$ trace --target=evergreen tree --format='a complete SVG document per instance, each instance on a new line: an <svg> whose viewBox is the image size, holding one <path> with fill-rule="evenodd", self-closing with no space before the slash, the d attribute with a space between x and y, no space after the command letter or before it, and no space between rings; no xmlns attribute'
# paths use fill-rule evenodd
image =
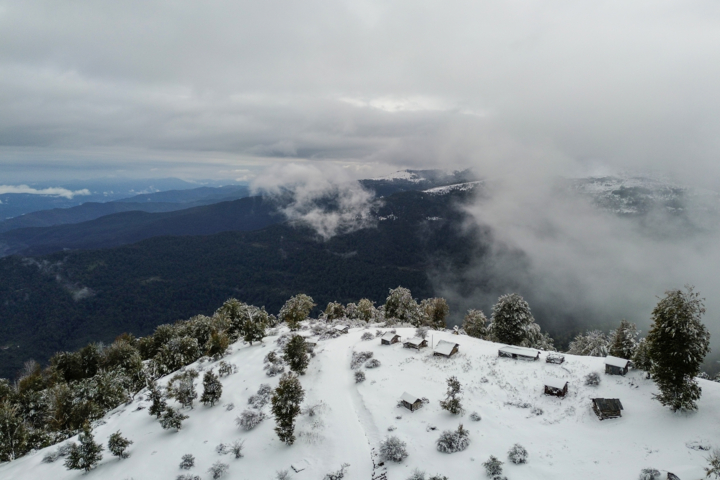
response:
<svg viewBox="0 0 720 480"><path fill-rule="evenodd" d="M254 342L261 341L265 336L265 331L269 321L269 317L264 308L259 308L252 306L248 306L243 309L242 316L243 320L242 329L243 340L251 345Z"/></svg>
<svg viewBox="0 0 720 480"><path fill-rule="evenodd" d="M222 358L226 353L230 344L230 339L227 333L216 329L212 329L210 336L205 345L205 354L214 358Z"/></svg>
<svg viewBox="0 0 720 480"><path fill-rule="evenodd" d="M73 469L89 471L96 466L103 457L101 453L104 449L102 445L95 442L89 423L87 421L83 427L83 432L79 434L78 439L81 445L72 444L65 463L66 468L70 470Z"/></svg>
<svg viewBox="0 0 720 480"><path fill-rule="evenodd" d="M342 318L346 315L345 309L342 304L335 302L329 302L325 310L325 316L328 321L330 321Z"/></svg>
<svg viewBox="0 0 720 480"><path fill-rule="evenodd" d="M28 449L28 429L20 414L18 405L11 404L9 401L5 401L0 404L0 462L4 462L13 460L25 454Z"/></svg>
<svg viewBox="0 0 720 480"><path fill-rule="evenodd" d="M148 399L152 402L148 412L151 415L155 415L159 419L165 410L167 403L165 399L165 395L157 384L153 379L148 385Z"/></svg>
<svg viewBox="0 0 720 480"><path fill-rule="evenodd" d="M445 299L443 298L430 298L422 301L420 305L420 310L423 316L423 323L437 330L444 330L446 327L446 320L449 313L449 308Z"/></svg>
<svg viewBox="0 0 720 480"><path fill-rule="evenodd" d="M304 321L308 316L310 312L315 305L312 298L304 294L300 294L291 298L284 304L279 313L280 320L285 322L292 331L298 330L300 326L300 322Z"/></svg>
<svg viewBox="0 0 720 480"><path fill-rule="evenodd" d="M160 423L163 429L168 429L175 428L176 430L180 430L182 426L182 422L190 417L183 414L171 407L167 407L163 413L160 419Z"/></svg>
<svg viewBox="0 0 720 480"><path fill-rule="evenodd" d="M199 375L194 369L190 369L182 374L173 378L170 383L169 392L183 407L192 409L194 402L198 395L195 388L194 379Z"/></svg>
<svg viewBox="0 0 720 480"><path fill-rule="evenodd" d="M371 300L364 298L357 303L357 314L358 318L367 322L368 322L374 318L376 311L374 304Z"/></svg>
<svg viewBox="0 0 720 480"><path fill-rule="evenodd" d="M704 300L694 291L692 286L688 286L685 291L680 290L668 291L652 312L653 324L647 337L649 355L652 362L651 374L660 391L655 397L664 405L670 407L672 411L697 409L696 401L701 397L701 389L694 378L700 373L700 366L709 350L709 341L710 335L701 321L701 317L705 313Z"/></svg>
<svg viewBox="0 0 720 480"><path fill-rule="evenodd" d="M294 432L294 425L296 416L300 413L301 409L300 405L304 399L305 393L297 376L291 373L286 373L281 376L278 386L273 395L271 400L272 406L272 412L276 420L276 426L275 430L280 440L288 445L292 445L295 439Z"/></svg>
<svg viewBox="0 0 720 480"><path fill-rule="evenodd" d="M441 401L440 402L442 408L453 414L462 414L464 410L463 410L460 399L461 389L461 385L457 377L452 376L447 379L447 386L446 399Z"/></svg>
<svg viewBox="0 0 720 480"><path fill-rule="evenodd" d="M569 349L567 353L575 355L604 357L608 354L609 342L607 336L602 332L598 330L592 330L583 334L579 334L570 342Z"/></svg>
<svg viewBox="0 0 720 480"><path fill-rule="evenodd" d="M644 338L639 340L632 359L633 364L634 368L642 370L650 374L652 365L652 361L650 357L649 350L649 345L646 339Z"/></svg>
<svg viewBox="0 0 720 480"><path fill-rule="evenodd" d="M468 336L483 339L486 337L487 333L486 326L487 322L487 318L481 310L470 309L467 313L463 321L462 328Z"/></svg>
<svg viewBox="0 0 720 480"><path fill-rule="evenodd" d="M298 335L294 335L290 341L286 345L284 349L284 354L283 358L293 372L303 375L305 372L309 363L309 357L307 353L307 346L304 338Z"/></svg>
<svg viewBox="0 0 720 480"><path fill-rule="evenodd" d="M126 450L133 442L121 436L120 430L109 436L108 449L113 455L118 457L124 459L128 457Z"/></svg>
<svg viewBox="0 0 720 480"><path fill-rule="evenodd" d="M491 334L498 342L510 345L520 345L527 335L526 330L528 326L534 323L534 317L533 317L528 304L519 294L514 293L501 296L496 304L492 307L492 315Z"/></svg>
<svg viewBox="0 0 720 480"><path fill-rule="evenodd" d="M609 354L621 358L628 359L632 359L638 344L638 333L636 325L623 319L620 325L616 330L612 331L609 337Z"/></svg>
<svg viewBox="0 0 720 480"><path fill-rule="evenodd" d="M222 394L222 385L217 375L215 375L211 370L205 373L203 380L203 384L204 390L200 400L205 405L210 404L212 407L219 400Z"/></svg>
<svg viewBox="0 0 720 480"><path fill-rule="evenodd" d="M391 289L385 303L385 318L389 320L394 318L401 322L409 323L415 326L419 326L421 319L420 309L417 303L412 297L411 291L400 286L395 289Z"/></svg>

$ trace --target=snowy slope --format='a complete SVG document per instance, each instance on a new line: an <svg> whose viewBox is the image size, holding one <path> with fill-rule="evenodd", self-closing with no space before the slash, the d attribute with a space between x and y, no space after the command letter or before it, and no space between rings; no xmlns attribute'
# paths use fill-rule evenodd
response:
<svg viewBox="0 0 720 480"><path fill-rule="evenodd" d="M437 195L445 195L457 191L468 191L473 189L478 186L483 184L483 181L473 181L438 187L433 188L425 190L422 192Z"/></svg>
<svg viewBox="0 0 720 480"><path fill-rule="evenodd" d="M184 472L177 467L183 454L194 453L197 466L188 472L209 479L208 468L218 460L230 465L227 479L273 479L276 470L305 469L290 478L317 480L346 462L351 465L346 478L369 480L373 472L372 451L389 430L408 443L408 459L376 470L375 475L386 470L388 480L405 480L415 468L448 476L452 480L487 478L481 464L492 454L505 461L505 474L510 479L635 479L643 467L672 471L684 480L703 478L706 452L689 449L685 443L700 441L719 446L717 426L720 421L720 384L700 380L703 391L698 413L674 414L650 398L656 390L653 383L632 370L626 378L603 375L603 358L567 356L564 365L545 364L544 360L530 363L497 357L498 344L443 332L431 332L431 341L450 340L460 343L460 353L450 359L433 357L430 347L419 351L402 348L401 344L381 347L379 338L362 342L363 329L353 328L349 334L319 342L307 373L299 378L306 392L305 404L326 403L319 416L301 415L296 427L297 442L291 447L278 442L271 417L249 432L239 430L233 422L262 382L276 387L279 377L269 378L263 372L263 357L276 346L275 337L267 337L262 345L235 344L225 360L238 366L238 372L223 378L223 397L216 407L199 406L183 412L190 416L179 432L163 430L146 409L136 410L149 402L139 399L112 412L95 429L95 439L106 444L108 436L118 429L133 442L128 460L119 460L106 453L100 465L88 474L65 470L62 460L49 464L40 461L54 446L0 466L0 479L173 479ZM456 429L460 422L470 431L471 446L466 451L447 455L436 451L434 443L443 429ZM465 416L454 416L440 409L439 402L444 396L447 376L456 375L463 385ZM592 397L620 398L625 408L621 419L599 421L589 408ZM366 370L366 382L355 384L349 362L353 351L372 351L382 366ZM569 380L569 395L562 399L542 395L544 381L549 376ZM416 413L395 406L404 391L431 401ZM216 445L245 439L245 458L216 454ZM517 466L507 463L507 450L517 442L529 451L529 463ZM585 387L582 378L591 371L602 373L599 387ZM411 337L415 329L397 329L403 339ZM483 418L478 422L470 421L469 414L476 410ZM193 367L213 368L217 363L207 362ZM532 412L542 408L541 416Z"/></svg>

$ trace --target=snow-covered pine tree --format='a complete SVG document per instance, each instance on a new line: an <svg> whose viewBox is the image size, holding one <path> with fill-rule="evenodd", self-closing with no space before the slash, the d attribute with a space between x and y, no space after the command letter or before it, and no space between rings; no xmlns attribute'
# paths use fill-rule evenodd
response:
<svg viewBox="0 0 720 480"><path fill-rule="evenodd" d="M293 372L303 375L308 367L309 361L309 357L307 353L307 347L304 337L295 334L290 341L285 345L283 358Z"/></svg>
<svg viewBox="0 0 720 480"><path fill-rule="evenodd" d="M696 401L701 397L701 389L695 379L700 371L700 366L709 350L709 333L700 320L705 311L703 300L694 290L692 286L687 286L685 291L679 290L668 291L652 312L653 324L647 337L649 355L652 361L651 374L661 393L654 397L673 411L697 410Z"/></svg>
<svg viewBox="0 0 720 480"><path fill-rule="evenodd" d="M267 327L270 322L269 316L264 308L260 308L250 305L245 305L241 310L241 319L242 321L241 332L244 341L249 343L251 346L253 342L263 341L262 340L265 336L265 332Z"/></svg>
<svg viewBox="0 0 720 480"><path fill-rule="evenodd" d="M79 445L73 443L66 459L65 464L67 469L85 470L87 472L94 468L103 457L101 453L104 449L102 445L95 442L90 425L87 421L83 427L83 431L78 437Z"/></svg>
<svg viewBox="0 0 720 480"><path fill-rule="evenodd" d="M519 294L513 293L501 296L492 308L491 325L491 336L499 342L511 345L520 345L522 341L526 338L526 327L535 322L528 304Z"/></svg>
<svg viewBox="0 0 720 480"><path fill-rule="evenodd" d="M638 343L633 356L631 360L632 360L634 368L642 370L648 373L648 377L651 370L652 365L652 361L650 357L649 349L649 345L646 338L641 338Z"/></svg>
<svg viewBox="0 0 720 480"><path fill-rule="evenodd" d="M624 319L623 319L617 329L612 331L609 336L609 354L621 358L628 359L632 359L638 344L638 333L636 325Z"/></svg>
<svg viewBox="0 0 720 480"><path fill-rule="evenodd" d="M313 307L316 305L311 297L304 294L300 294L291 298L284 304L279 313L280 321L284 321L292 331L298 330L300 326L300 322L304 321L308 316Z"/></svg>
<svg viewBox="0 0 720 480"><path fill-rule="evenodd" d="M538 324L533 322L527 325L525 329L525 338L520 345L524 347L539 349L547 351L556 351L553 340L549 335L549 334L541 332L541 328Z"/></svg>
<svg viewBox="0 0 720 480"><path fill-rule="evenodd" d="M149 415L155 415L159 419L162 415L165 410L167 405L164 394L161 389L153 379L148 384L148 399L152 402L148 410Z"/></svg>
<svg viewBox="0 0 720 480"><path fill-rule="evenodd" d="M481 310L471 309L466 314L463 321L462 328L468 336L483 339L487 336L487 318Z"/></svg>
<svg viewBox="0 0 720 480"><path fill-rule="evenodd" d="M281 376L278 386L273 395L271 400L272 406L272 412L275 417L276 422L276 426L275 430L280 440L288 445L292 445L295 441L294 430L295 418L300 414L301 406L305 393L297 376L292 373L286 373Z"/></svg>
<svg viewBox="0 0 720 480"><path fill-rule="evenodd" d="M419 326L421 318L420 309L417 303L412 297L411 291L400 286L395 289L391 289L384 305L385 317L389 322L392 319L402 322L409 323L415 326Z"/></svg>
<svg viewBox="0 0 720 480"><path fill-rule="evenodd" d="M446 327L446 320L449 313L449 308L445 299L443 298L430 298L422 301L419 308L422 317L422 323L436 330L444 330Z"/></svg>
<svg viewBox="0 0 720 480"><path fill-rule="evenodd" d="M175 428L176 430L180 430L182 426L182 422L190 417L183 414L171 407L166 407L159 421L163 429L168 429Z"/></svg>
<svg viewBox="0 0 720 480"><path fill-rule="evenodd" d="M462 388L460 383L456 376L452 376L447 379L447 384L446 399L440 401L440 404L443 409L448 411L453 414L462 414L464 411L461 404L460 396Z"/></svg>
<svg viewBox="0 0 720 480"><path fill-rule="evenodd" d="M609 344L607 336L602 332L598 330L592 330L578 335L570 342L569 349L567 353L577 355L603 357L607 356Z"/></svg>
<svg viewBox="0 0 720 480"><path fill-rule="evenodd" d="M215 404L220 398L222 394L222 385L217 375L210 371L205 373L203 380L203 386L204 390L200 400L204 405L210 404L210 406L214 406Z"/></svg>
<svg viewBox="0 0 720 480"><path fill-rule="evenodd" d="M113 455L118 457L122 459L129 458L126 450L133 442L122 436L120 430L110 435L108 442L108 449Z"/></svg>
<svg viewBox="0 0 720 480"><path fill-rule="evenodd" d="M173 395L183 407L192 409L194 402L198 395L194 383L193 377L188 375L180 379L174 384Z"/></svg>

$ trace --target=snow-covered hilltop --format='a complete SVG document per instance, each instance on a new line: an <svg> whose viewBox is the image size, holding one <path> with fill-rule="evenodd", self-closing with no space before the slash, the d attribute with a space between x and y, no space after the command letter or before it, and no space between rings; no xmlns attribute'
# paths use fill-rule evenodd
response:
<svg viewBox="0 0 720 480"><path fill-rule="evenodd" d="M641 469L649 467L672 472L683 480L703 478L707 446L718 444L717 427L720 416L720 384L699 380L703 393L695 413L675 414L652 399L657 387L642 372L631 370L626 377L605 375L602 358L567 355L561 365L546 363L545 351L535 363L497 357L501 345L462 335L430 330L429 347L418 350L403 347L402 341L414 336L415 329L397 328L401 342L382 346L375 325L318 341L306 374L299 377L305 392L304 407L314 406L311 416L306 407L296 423L296 443L289 447L277 439L269 404L261 408L268 417L250 432L237 428L235 418L249 407L248 400L264 383L276 388L279 376L267 377L263 361L269 352L278 349L277 334L251 346L236 342L222 361L235 365L237 371L221 378L224 390L219 403L213 407L196 404L194 409L181 409L189 417L179 431L164 430L154 416L148 415L147 390L141 392L133 401L110 412L94 428L95 440L107 445L108 436L119 430L132 442L127 460L116 459L106 451L98 467L87 474L66 470L61 459L49 464L41 460L60 445L41 450L0 466L0 478L17 480L45 478L60 479L173 479L184 473L212 479L208 469L219 460L229 466L225 479L274 479L277 471L288 470L292 479L316 480L348 463L346 479L406 480L416 468L431 475L439 473L453 480L488 478L482 465L492 454L505 463L503 474L509 479L636 479ZM461 423L469 433L470 445L465 451L450 454L438 452L435 442L444 430L456 430ZM407 444L408 457L399 463L387 462L382 467L376 453L381 440L394 434ZM440 408L439 401L445 398L447 378L454 375L461 382L463 415L453 415ZM619 398L624 408L622 418L600 421L592 411L591 398ZM351 365L352 352L368 351L381 364L375 368L360 367L367 379L357 384ZM569 382L565 399L542 394L549 377ZM449 358L433 355L432 346L442 340L459 344L459 352ZM519 442L529 453L527 464L515 465L508 461L508 450ZM414 413L397 405L404 393L429 401ZM243 459L217 452L219 444L230 444L237 440L244 441ZM191 363L186 369L218 371L220 360ZM195 466L188 470L178 468L184 454L195 455ZM602 377L599 386L585 386L585 376L594 371ZM201 392L202 374L195 380ZM157 381L165 386L170 375Z"/></svg>

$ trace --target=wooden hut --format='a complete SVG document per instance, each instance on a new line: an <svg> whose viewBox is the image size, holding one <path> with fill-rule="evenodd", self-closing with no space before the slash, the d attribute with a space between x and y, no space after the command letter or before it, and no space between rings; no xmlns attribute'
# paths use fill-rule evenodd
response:
<svg viewBox="0 0 720 480"><path fill-rule="evenodd" d="M349 332L349 326L347 325L335 325L333 328L333 330L342 334L345 334Z"/></svg>
<svg viewBox="0 0 720 480"><path fill-rule="evenodd" d="M568 383L566 380L554 378L547 378L544 383L544 394L549 395L561 397L565 397L568 391Z"/></svg>
<svg viewBox="0 0 720 480"><path fill-rule="evenodd" d="M628 373L629 361L621 358L608 355L605 359L605 373L612 375L625 375Z"/></svg>
<svg viewBox="0 0 720 480"><path fill-rule="evenodd" d="M499 349L499 356L502 357L517 359L532 361L538 360L540 355L540 351L533 349L524 347L514 346L506 346Z"/></svg>
<svg viewBox="0 0 720 480"><path fill-rule="evenodd" d="M546 363L555 364L560 364L564 363L565 359L564 355L555 353L549 353L546 357Z"/></svg>
<svg viewBox="0 0 720 480"><path fill-rule="evenodd" d="M411 411L411 412L417 410L422 407L422 401L420 398L410 394L406 392L404 392L401 397L401 402L403 406Z"/></svg>
<svg viewBox="0 0 720 480"><path fill-rule="evenodd" d="M450 357L455 354L459 351L459 343L450 342L445 340L440 340L435 346L433 350L434 355L439 356Z"/></svg>
<svg viewBox="0 0 720 480"><path fill-rule="evenodd" d="M420 337L416 337L406 340L402 345L406 348L411 348L418 349L429 346L427 340Z"/></svg>
<svg viewBox="0 0 720 480"><path fill-rule="evenodd" d="M611 418L617 418L622 416L621 411L623 407L619 399L610 399L596 398L592 399L593 405L593 410L600 420Z"/></svg>
<svg viewBox="0 0 720 480"><path fill-rule="evenodd" d="M381 338L381 344L384 345L389 345L400 342L400 336L395 333L389 332L384 334Z"/></svg>

